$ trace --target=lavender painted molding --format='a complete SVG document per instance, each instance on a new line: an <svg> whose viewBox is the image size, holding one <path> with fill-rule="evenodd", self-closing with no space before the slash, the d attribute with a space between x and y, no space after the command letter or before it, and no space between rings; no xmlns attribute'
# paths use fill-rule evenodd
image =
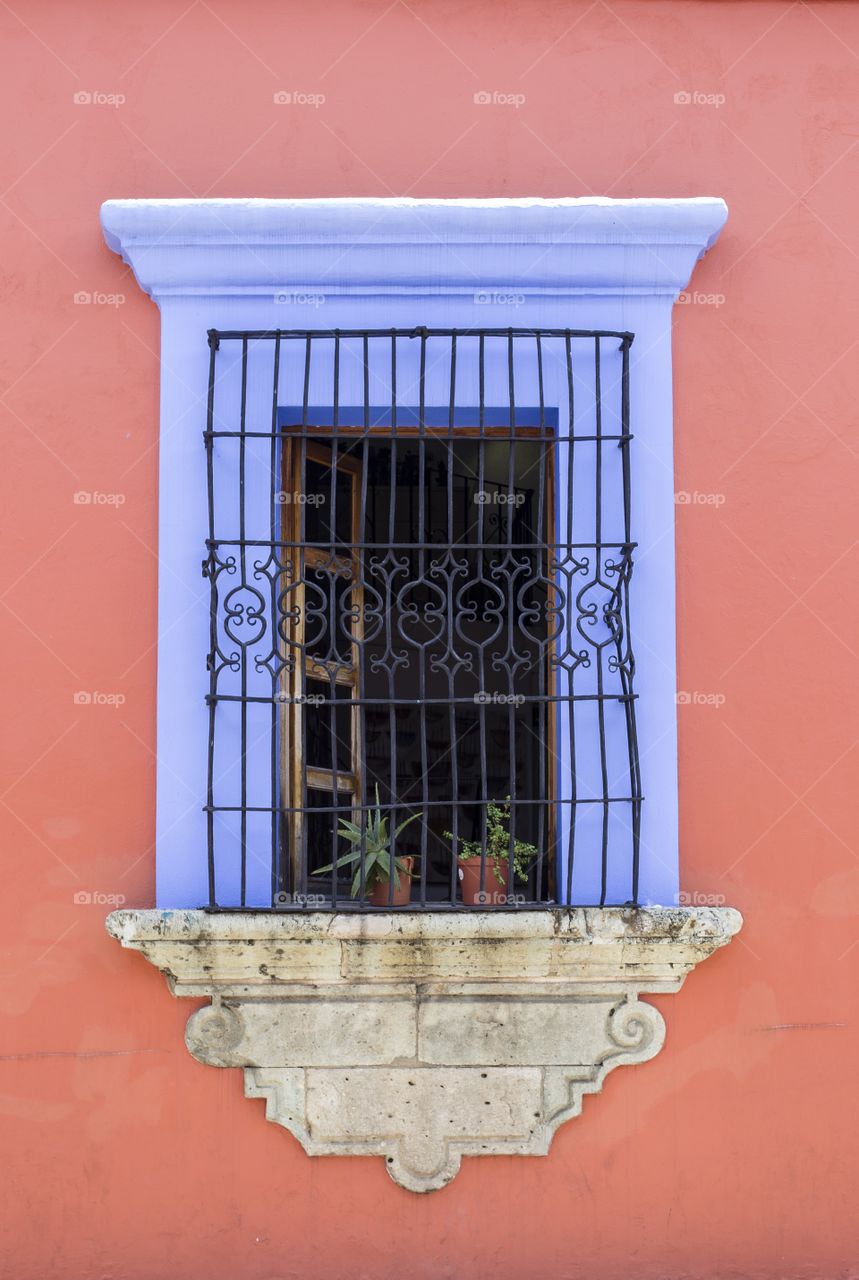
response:
<svg viewBox="0 0 859 1280"><path fill-rule="evenodd" d="M207 900L205 797L206 793L208 589L200 574L207 520L205 460L201 437L205 424L208 363L207 329L447 327L549 327L632 331L630 413L633 436L633 527L639 546L631 599L643 784L641 896L645 903L673 904L677 896L678 872L674 565L674 494L671 385L671 308L701 255L715 242L728 213L721 199L616 200L587 198L563 200L110 200L101 209L106 244L130 264L141 287L157 301L162 312L158 646L157 903L160 908L195 907ZM249 903L266 905L269 893L268 861L264 852L249 875Z"/></svg>

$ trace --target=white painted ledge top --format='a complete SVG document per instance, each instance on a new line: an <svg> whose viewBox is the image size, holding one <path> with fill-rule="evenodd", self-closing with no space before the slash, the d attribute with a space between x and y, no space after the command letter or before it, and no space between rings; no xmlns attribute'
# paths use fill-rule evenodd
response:
<svg viewBox="0 0 859 1280"><path fill-rule="evenodd" d="M342 198L302 199L145 199L109 200L102 205L101 219L108 246L118 253L130 239L153 242L209 240L222 243L237 240L368 238L375 243L403 237L420 242L442 236L452 241L546 239L562 234L582 240L625 242L656 241L695 243L703 252L715 241L727 217L728 209L722 198L612 199L607 197L482 199Z"/></svg>

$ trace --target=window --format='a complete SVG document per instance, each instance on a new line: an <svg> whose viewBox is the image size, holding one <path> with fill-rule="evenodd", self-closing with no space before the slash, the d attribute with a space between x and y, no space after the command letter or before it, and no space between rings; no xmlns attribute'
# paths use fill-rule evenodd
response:
<svg viewBox="0 0 859 1280"><path fill-rule="evenodd" d="M204 569L210 583L208 818L209 905L297 908L509 907L587 900L616 904L637 901L641 795L629 626L632 456L629 423L629 333L595 330L211 331L208 428L209 539Z"/></svg>
<svg viewBox="0 0 859 1280"><path fill-rule="evenodd" d="M678 868L671 348L671 305L727 216L720 200L128 201L104 206L105 233L162 308L158 672L157 909L113 912L107 929L166 973L173 994L213 1000L190 1016L185 1044L201 1062L244 1070L246 1090L313 1155L379 1155L400 1185L421 1193L446 1185L466 1155L546 1154L553 1134L618 1065L651 1059L664 1042L664 1022L642 993L676 991L690 970L735 934L742 920L731 908L677 906Z"/></svg>

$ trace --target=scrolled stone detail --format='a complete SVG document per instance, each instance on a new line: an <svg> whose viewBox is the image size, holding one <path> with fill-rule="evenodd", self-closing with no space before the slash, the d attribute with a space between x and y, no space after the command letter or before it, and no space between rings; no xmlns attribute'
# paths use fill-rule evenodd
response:
<svg viewBox="0 0 859 1280"><path fill-rule="evenodd" d="M450 1143L437 1141L421 1136L413 1136L397 1143L393 1153L386 1157L386 1170L394 1182L406 1189L420 1194L442 1188L456 1176L461 1164L461 1154L451 1149Z"/></svg>
<svg viewBox="0 0 859 1280"><path fill-rule="evenodd" d="M193 1013L186 1024L185 1043L190 1053L200 1061L208 1065L229 1066L236 1065L233 1052L243 1038L245 1031L243 1019L235 1009L217 1000Z"/></svg>
<svg viewBox="0 0 859 1280"><path fill-rule="evenodd" d="M607 1017L606 1030L612 1046L602 1057L601 1061L607 1061L613 1057L621 1055L625 1058L633 1057L639 1062L655 1055L663 1045L665 1036L665 1025L662 1016L655 1007L640 1000L635 996L627 995L621 1002L612 1007Z"/></svg>

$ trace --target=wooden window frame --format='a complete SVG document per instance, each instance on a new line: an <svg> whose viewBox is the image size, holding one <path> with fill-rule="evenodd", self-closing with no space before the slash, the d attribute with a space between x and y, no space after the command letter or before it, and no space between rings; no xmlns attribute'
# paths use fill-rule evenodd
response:
<svg viewBox="0 0 859 1280"><path fill-rule="evenodd" d="M361 573L360 483L362 463L353 457L337 453L336 472L352 477L352 556L342 558L342 573L354 577L357 613L351 664L318 664L304 656L304 574L307 567L328 571L332 553L300 545L301 503L290 501L281 524L281 536L297 568L296 619L292 622L291 644L283 638L284 656L295 661L284 665L280 730L280 772L282 793L288 800L287 832L293 884L299 883L305 833L304 794L308 788L351 797L354 821L360 823L363 764L360 706L351 707L351 772L336 772L337 791L334 771L305 765L303 720L307 679L330 681L333 666L336 685L353 689L352 698L360 695L360 641L363 635L363 581ZM555 438L543 427L476 426L447 427L406 425L397 427L291 423L282 425L281 475L283 491L294 496L303 492L302 474L308 460L329 466L333 455L328 441L346 439L422 439L451 444L451 436L470 440L502 437L543 442L548 446L544 501L549 561L556 527ZM557 684L552 662L557 640L547 646L546 690L550 695L546 711L546 754L547 850L555 852L559 826L557 813L558 721L557 703L551 699ZM554 879L554 858L549 860L549 877ZM556 589L549 585L550 602Z"/></svg>

